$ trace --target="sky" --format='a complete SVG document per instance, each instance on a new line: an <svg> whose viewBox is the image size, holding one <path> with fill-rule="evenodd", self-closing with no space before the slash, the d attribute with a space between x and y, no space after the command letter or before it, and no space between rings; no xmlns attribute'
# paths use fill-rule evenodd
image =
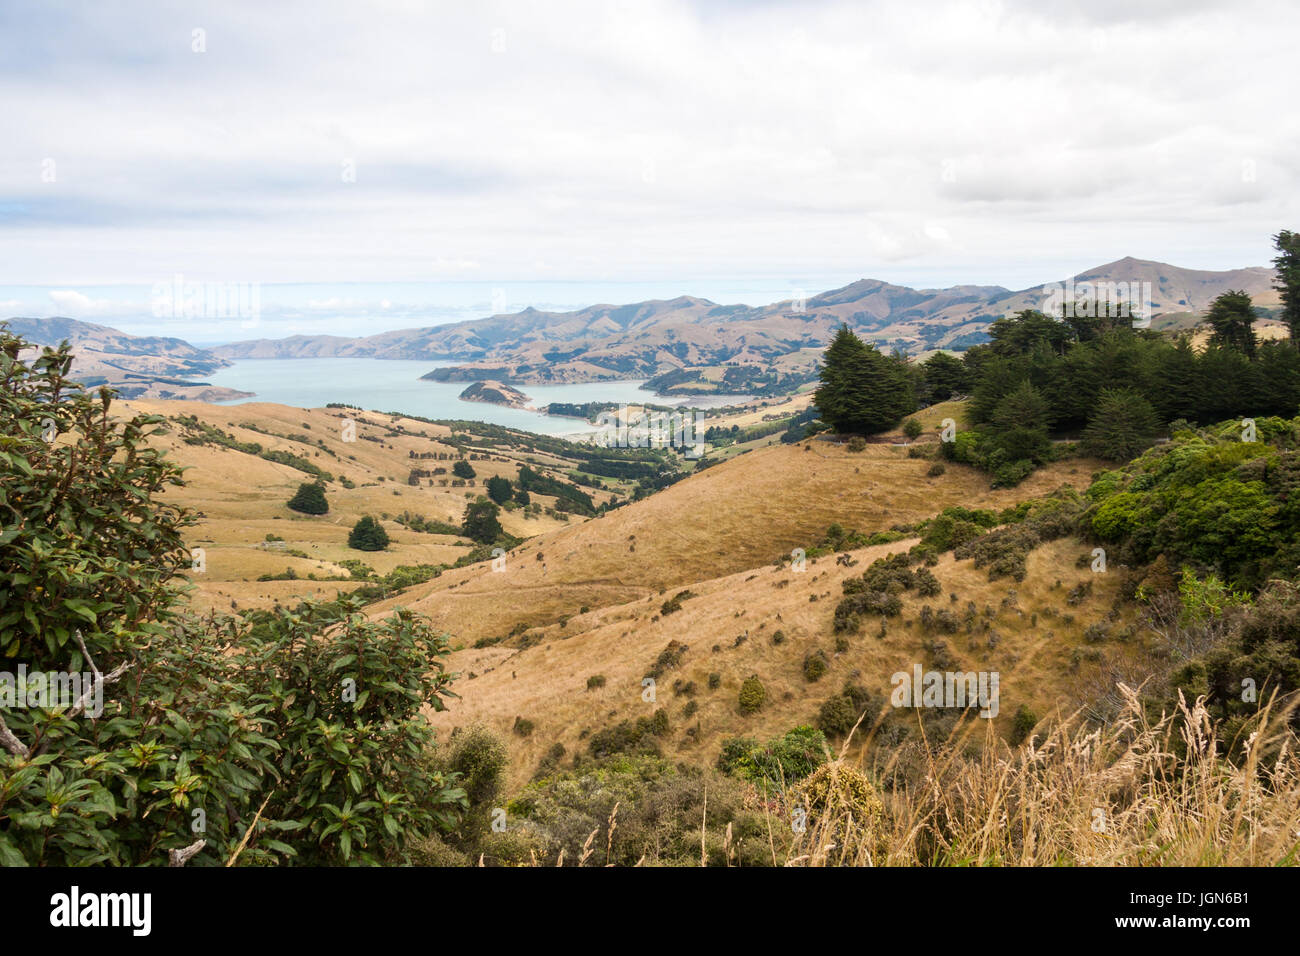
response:
<svg viewBox="0 0 1300 956"><path fill-rule="evenodd" d="M689 294L754 305L830 289L865 276L923 288L971 283L1020 289L1059 279L1127 255L1209 270L1268 264L1276 231L1300 226L1300 113L1291 106L1300 6L1288 0L869 2L418 3L390 2L22 3L0 0L0 315L61 315L205 342L310 331L355 335L533 306L559 308ZM259 290L257 322L186 323L158 308L158 290L180 282Z"/></svg>

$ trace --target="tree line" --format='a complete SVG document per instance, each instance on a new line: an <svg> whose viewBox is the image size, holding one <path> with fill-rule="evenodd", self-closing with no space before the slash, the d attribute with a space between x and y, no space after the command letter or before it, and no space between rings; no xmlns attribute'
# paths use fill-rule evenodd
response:
<svg viewBox="0 0 1300 956"><path fill-rule="evenodd" d="M1084 452L1113 460L1129 460L1175 421L1203 424L1241 417L1292 416L1300 404L1300 236L1285 230L1274 236L1282 319L1292 334L1290 340L1260 341L1254 327L1258 314L1247 292L1232 289L1215 298L1205 318L1210 334L1206 348L1193 349L1190 333L1169 334L1135 327L1129 317L1073 315L1067 308L1059 318L1031 309L993 322L987 343L970 347L959 357L940 351L921 363L909 363L901 353L886 355L842 326L826 351L815 401L823 422L841 434L867 434L891 429L922 405L968 395L969 429L943 445L945 456L987 469L999 484L1014 484L1053 455L1053 438L1079 439Z"/></svg>

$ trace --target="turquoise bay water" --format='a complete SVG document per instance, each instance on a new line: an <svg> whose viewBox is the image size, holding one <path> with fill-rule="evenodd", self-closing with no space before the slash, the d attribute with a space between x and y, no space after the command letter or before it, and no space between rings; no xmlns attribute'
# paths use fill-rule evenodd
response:
<svg viewBox="0 0 1300 956"><path fill-rule="evenodd" d="M253 398L223 403L270 402L306 408L337 402L383 412L399 412L434 419L476 420L549 435L565 435L590 431L593 426L583 420L458 399L465 383L438 383L419 378L445 362L356 358L242 360L207 377L210 384L255 393ZM582 403L599 401L632 404L649 401L664 405L687 405L706 409L743 401L746 396L712 396L681 399L656 398L652 392L641 388L643 381L624 381L541 386L518 386L538 408L552 402Z"/></svg>

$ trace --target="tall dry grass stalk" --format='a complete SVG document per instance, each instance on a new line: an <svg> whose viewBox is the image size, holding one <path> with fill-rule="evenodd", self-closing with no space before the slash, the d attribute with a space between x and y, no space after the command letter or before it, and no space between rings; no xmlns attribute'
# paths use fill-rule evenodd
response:
<svg viewBox="0 0 1300 956"><path fill-rule="evenodd" d="M1287 717L1295 706L1263 706L1244 740L1223 741L1201 699L1190 705L1180 697L1178 710L1151 724L1134 689L1120 684L1124 707L1118 719L1104 728L1087 725L1077 714L1014 749L995 736L986 722L982 745L973 749L976 719L959 726L946 742L922 744L919 784L882 793L887 811L879 835L842 812L835 818L815 820L790 852L786 865L1014 865L1165 866L1294 865L1300 862L1300 753ZM882 768L867 776L881 779L893 772L897 754ZM1241 756L1233 762L1221 756L1227 742Z"/></svg>

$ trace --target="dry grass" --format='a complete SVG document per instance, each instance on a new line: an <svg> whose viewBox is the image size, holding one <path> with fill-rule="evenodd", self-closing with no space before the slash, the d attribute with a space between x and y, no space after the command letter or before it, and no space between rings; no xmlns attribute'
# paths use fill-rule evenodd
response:
<svg viewBox="0 0 1300 956"><path fill-rule="evenodd" d="M1013 489L990 489L988 476L963 465L951 465L943 476L927 477L929 461L908 458L905 449L874 444L858 454L832 442L814 441L804 444L765 447L717 465L649 497L593 520L546 533L511 551L504 575L481 565L449 573L400 600L466 642L509 633L516 625L541 626L578 613L582 606L605 607L656 595L661 591L771 565L777 556L818 541L833 522L865 533L927 518L951 505L1000 509L1068 484L1085 488L1100 462L1073 460L1050 464Z"/></svg>
<svg viewBox="0 0 1300 956"><path fill-rule="evenodd" d="M197 609L228 608L233 600L241 609L262 608L311 593L323 598L357 586L351 583L307 582L305 576L348 577L337 561L358 558L381 574L400 564L451 564L467 552L470 542L452 536L415 533L390 520L383 523L392 543L386 552L360 552L347 548L347 533L361 515L409 512L458 525L468 498L483 493L486 479L494 474L514 479L526 453L501 450L472 463L478 476L474 487L410 486L406 481L411 467L450 467L451 461L412 461L408 453L455 452L441 440L451 435L448 428L379 413L342 409L300 409L263 402L224 407L196 402L135 400L121 403L123 413L138 411L174 416L195 416L243 441L298 455L356 486L350 489L332 483L327 492L331 513L310 517L290 511L285 504L301 483L313 480L301 471L225 447L186 445L178 428L154 441L185 469L185 488L169 489L164 499L186 506L201 515L186 544L206 550L206 572L191 576L196 586L192 601ZM505 531L522 538L566 527L566 522L543 515L528 517L520 509L500 515ZM258 575L281 573L292 567L300 581L257 582ZM342 441L341 418L357 420L358 441ZM267 534L283 539L279 546L267 548ZM279 547L307 553L307 558L288 556ZM607 500L608 493L592 492L596 501ZM537 496L540 504L552 504L551 499Z"/></svg>
<svg viewBox="0 0 1300 956"><path fill-rule="evenodd" d="M905 550L912 540L853 552L853 568L823 557L799 575L771 564L776 554L815 542L832 522L867 531L929 516L949 504L1000 508L1067 483L1086 484L1094 463L1074 460L1043 468L1018 489L989 490L987 476L958 465L939 478L925 476L928 464L884 443L856 454L830 441L759 449L592 521L524 520L519 512L503 517L512 533L535 536L509 555L504 574L485 564L459 569L373 608L382 615L395 604L410 605L465 648L452 656L462 699L431 719L438 731L481 720L509 741L511 785L525 781L549 747L559 741L572 753L585 748L583 733L650 713L639 684L650 663L671 639L691 645L689 654L660 686L658 707L669 707L674 732L662 742L670 756L697 765L712 765L723 739L738 733L770 737L815 719L819 706L849 679L884 693L890 674L923 659L921 630L893 620L884 639L869 631L852 637L850 649L835 652L830 620L844 580L887 553ZM226 449L188 446L175 434L163 443L190 471L176 498L205 515L188 542L207 549L207 573L195 575L197 607L260 607L357 587L354 583L304 580L344 574L337 562L356 557L383 573L397 564L446 563L464 553L466 544L446 536L418 534L386 521L393 545L388 552L363 554L346 548L347 529L359 514L407 510L446 520L459 514L467 489L406 486L408 451L444 450L445 428L406 420L407 435L390 435L388 415L260 404L226 407L177 402L138 402L139 407L168 414L193 414L245 440L306 455L358 487L330 490L331 514L316 518L291 513L283 504L305 476L290 468ZM1002 671L1004 711L993 724L1002 735L1020 702L1039 712L1076 706L1103 675L1070 667L1085 626L1105 613L1119 582L1075 567L1080 545L1057 541L1031 554L1026 582L988 582L985 573L946 554L935 569L944 592L933 600L904 595L904 617L914 621L923 602L961 610L969 599L997 610L997 651L959 635L946 641L964 667ZM769 706L746 718L735 707L740 683L756 672L767 686ZM1095 594L1072 612L1077 623L1045 616L1074 584L1096 578ZM503 637L521 623L533 627L533 646L469 648L479 637ZM811 685L802 675L802 657L819 648L831 658L827 675ZM353 414L379 441L341 442L338 415ZM519 456L506 452L473 464L480 475L516 473ZM323 440L332 453L239 427L244 421L281 435L302 432ZM670 686L678 678L698 687L692 716ZM660 616L662 602L684 587L695 593L676 614ZM300 580L257 582L256 576L293 567ZM950 403L927 410L927 427L961 409ZM527 739L508 732L520 714L537 726ZM264 542L269 533L310 557L293 557ZM606 686L588 691L587 677L605 675ZM1002 607L1010 587L1018 589L1018 606ZM716 692L706 688L712 672L722 679ZM770 640L778 628L787 638L779 647ZM1129 648L1108 645L1108 653L1129 654Z"/></svg>
<svg viewBox="0 0 1300 956"><path fill-rule="evenodd" d="M1137 642L1086 645L1084 628L1105 616L1121 586L1118 574L1098 575L1074 565L1083 545L1065 539L1042 546L1031 555L1025 582L988 581L986 572L946 554L933 569L944 589L935 599L903 594L903 614L889 622L887 637L877 637L875 621L850 638L847 650L836 652L831 623L844 581L863 572L874 559L906 551L914 539L852 551L855 564L845 567L829 556L809 562L804 574L766 566L686 585L693 594L676 613L661 617L661 605L675 590L605 607L530 633L538 642L523 648L503 644L457 651L450 659L462 697L429 719L443 738L456 726L484 723L506 738L511 753L509 784L522 785L554 742L575 753L586 748L582 733L651 714L655 707L667 707L674 731L660 743L672 758L701 766L713 764L725 738L742 734L766 739L815 720L821 704L850 680L887 696L891 674L928 660L920 644L929 636L915 623L923 604L962 610L968 600L993 609L999 645L961 633L943 638L963 669L1000 671L1002 708L993 725L1005 735L1020 703L1041 714L1083 704L1103 677L1101 663L1071 664L1076 648L1103 649L1105 661L1126 660L1138 651ZM678 666L660 678L655 705L643 700L641 680L660 652L674 639L690 647ZM743 716L736 705L742 681L757 673L766 687L769 704L757 713ZM1066 592L1076 584L1092 582L1092 593L1069 611L1076 620L1048 619L1043 610L1064 604ZM805 655L820 648L830 658L827 674L813 684L801 671ZM509 733L518 714L535 722L536 730L526 739ZM694 697L674 696L671 684L679 679L696 685ZM587 677L604 675L605 686L588 690ZM1017 590L1018 606L1001 605L1011 588ZM720 688L709 690L709 674L720 675ZM689 698L696 710L688 719L683 711ZM785 637L779 646L771 638L778 629ZM956 605L949 602L949 591L961 595Z"/></svg>
<svg viewBox="0 0 1300 956"><path fill-rule="evenodd" d="M874 792L855 800L855 791L868 776L848 762L847 747L818 773L833 788L830 803L838 811L810 819L806 831L785 842L774 835L790 828L791 813L803 797L801 787L768 806L767 818L774 866L1290 866L1300 863L1300 742L1286 719L1294 706L1261 708L1239 762L1224 759L1218 730L1200 700L1150 723L1133 687L1122 686L1128 709L1119 721L1100 729L1071 718L1018 748L1009 748L990 734L978 757L966 756L970 726L959 728L947 742L925 744L921 784L883 794L884 814ZM600 828L589 834L579 865L589 864ZM724 839L725 858L732 865L730 826ZM616 820L610 816L605 844L612 842ZM707 806L700 820L702 835L707 822Z"/></svg>
<svg viewBox="0 0 1300 956"><path fill-rule="evenodd" d="M1235 764L1219 756L1225 744L1200 699L1150 723L1133 687L1120 686L1127 705L1119 720L1099 730L1076 718L1066 720L1017 749L1009 748L990 733L975 757L967 756L971 725L959 729L949 741L925 746L921 784L884 795L890 821L883 859L873 859L871 841L839 844L832 834L843 829L844 819L817 820L789 861L829 865L919 865L1254 866L1295 865L1300 851L1300 751L1287 719L1291 708L1262 707L1244 747L1246 757Z"/></svg>

